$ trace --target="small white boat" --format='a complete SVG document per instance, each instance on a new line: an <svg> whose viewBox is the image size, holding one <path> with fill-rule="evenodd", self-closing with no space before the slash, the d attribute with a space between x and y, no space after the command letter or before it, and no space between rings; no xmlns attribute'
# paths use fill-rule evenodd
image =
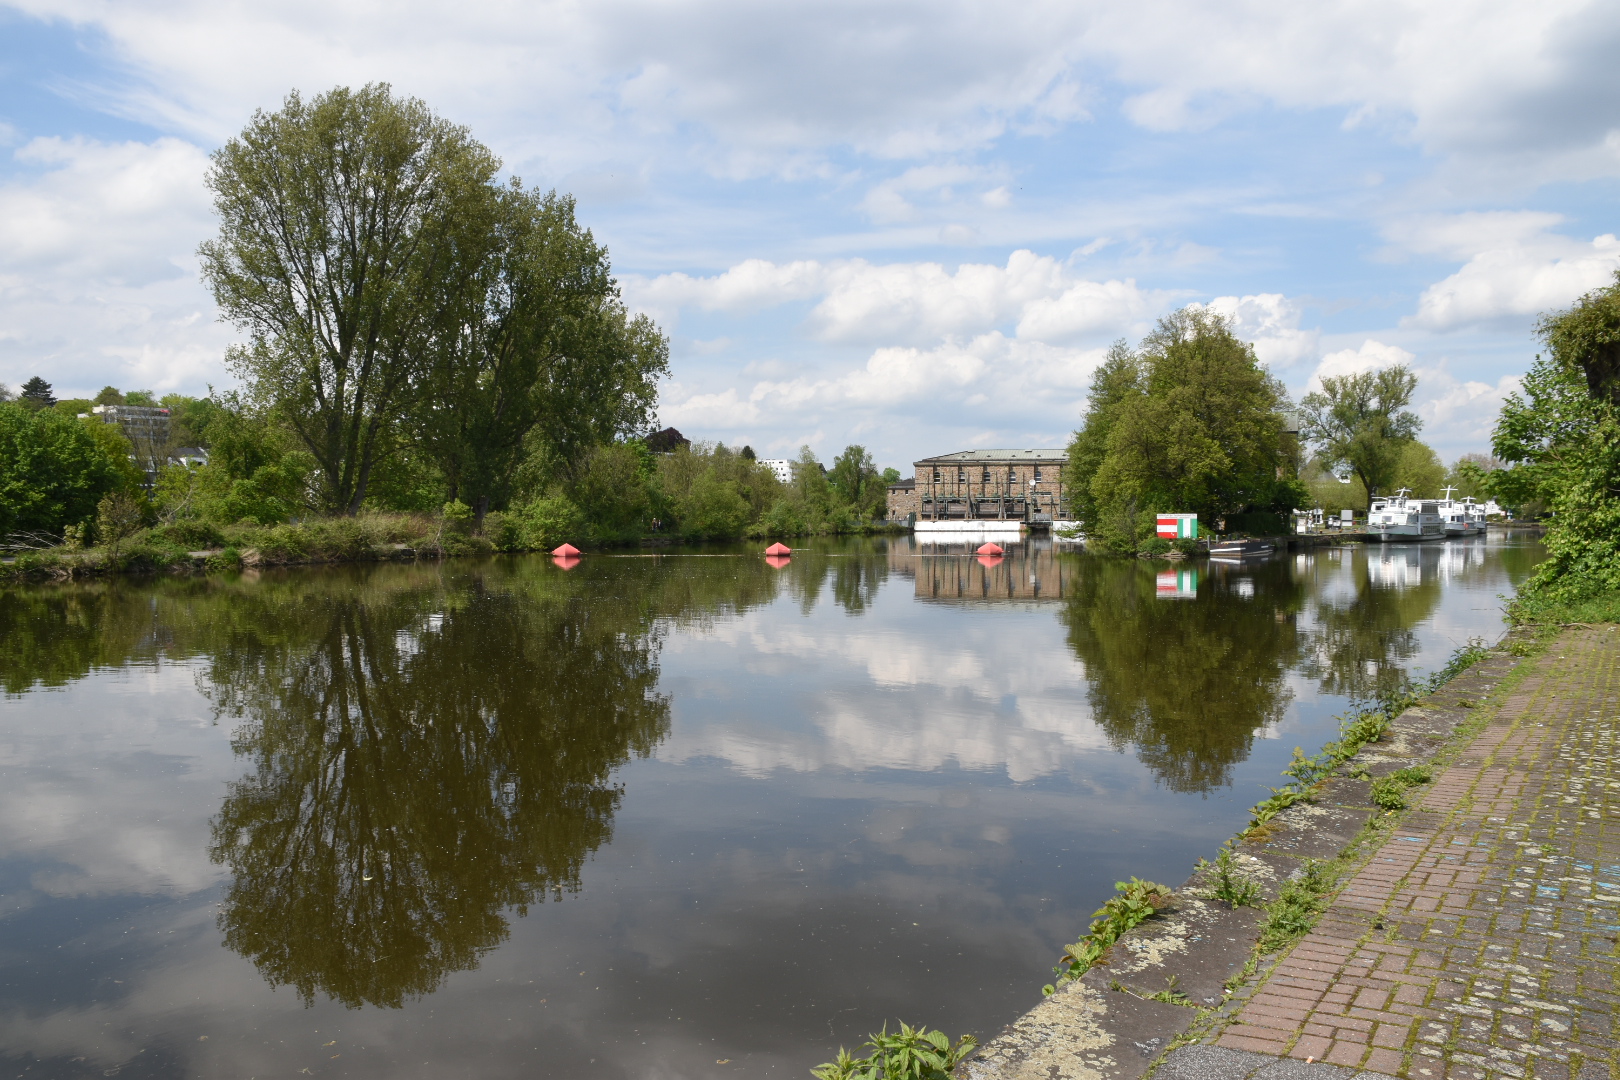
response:
<svg viewBox="0 0 1620 1080"><path fill-rule="evenodd" d="M1442 521L1444 531L1447 537L1465 538L1481 535L1485 527L1482 513L1477 515L1471 498L1459 501L1451 497L1454 487L1447 487L1444 491L1445 497L1437 505Z"/></svg>
<svg viewBox="0 0 1620 1080"><path fill-rule="evenodd" d="M1368 530L1378 536L1380 542L1419 541L1443 538L1446 534L1437 500L1413 500L1409 498L1410 489L1402 488L1393 496L1374 501L1369 512Z"/></svg>
<svg viewBox="0 0 1620 1080"><path fill-rule="evenodd" d="M1210 556L1218 558L1235 559L1271 554L1276 548L1275 542L1268 540L1234 540L1212 543L1208 549Z"/></svg>

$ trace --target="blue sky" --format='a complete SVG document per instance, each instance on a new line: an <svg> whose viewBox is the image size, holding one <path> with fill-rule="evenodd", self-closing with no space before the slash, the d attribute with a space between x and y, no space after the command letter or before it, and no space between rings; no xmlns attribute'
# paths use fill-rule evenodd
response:
<svg viewBox="0 0 1620 1080"><path fill-rule="evenodd" d="M290 91L385 80L468 127L529 183L575 192L585 221L609 246L628 301L669 330L673 361L660 415L685 433L787 456L806 442L827 460L849 442L865 443L886 466L971 446L1060 446L1081 416L1089 374L1111 340L1139 338L1162 313L1191 302L1223 310L1297 396L1318 376L1405 361L1418 370L1425 437L1448 458L1485 447L1497 406L1535 354L1534 317L1606 282L1619 262L1620 7L1595 3L1100 3L796 2L402 3L29 0L0 5L0 383L43 374L63 397L113 385L197 393L231 384L220 357L234 338L196 279L194 249L214 229L202 180L208 152Z"/></svg>

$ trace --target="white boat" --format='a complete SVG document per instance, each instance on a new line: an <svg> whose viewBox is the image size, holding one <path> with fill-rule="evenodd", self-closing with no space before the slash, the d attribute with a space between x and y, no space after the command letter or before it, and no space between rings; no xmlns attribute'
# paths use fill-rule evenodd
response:
<svg viewBox="0 0 1620 1080"><path fill-rule="evenodd" d="M1368 530L1378 536L1380 542L1419 541L1443 538L1446 534L1443 520L1439 512L1439 503L1435 500L1413 500L1409 498L1410 490L1402 488L1394 496L1375 500L1369 511Z"/></svg>
<svg viewBox="0 0 1620 1080"><path fill-rule="evenodd" d="M1478 513L1471 498L1459 501L1452 498L1453 487L1446 487L1443 493L1445 497L1437 505L1446 537L1466 538L1481 535L1485 527L1482 513Z"/></svg>

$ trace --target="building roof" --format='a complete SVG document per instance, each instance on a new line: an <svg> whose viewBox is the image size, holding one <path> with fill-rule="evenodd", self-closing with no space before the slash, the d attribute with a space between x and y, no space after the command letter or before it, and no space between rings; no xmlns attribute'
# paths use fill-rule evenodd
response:
<svg viewBox="0 0 1620 1080"><path fill-rule="evenodd" d="M1050 449L992 449L963 451L921 459L913 464L956 463L979 462L991 463L1014 462L1062 462L1067 460L1067 450L1060 448Z"/></svg>
<svg viewBox="0 0 1620 1080"><path fill-rule="evenodd" d="M914 489L916 484L916 477L905 478L887 485L889 491L893 491L905 489Z"/></svg>

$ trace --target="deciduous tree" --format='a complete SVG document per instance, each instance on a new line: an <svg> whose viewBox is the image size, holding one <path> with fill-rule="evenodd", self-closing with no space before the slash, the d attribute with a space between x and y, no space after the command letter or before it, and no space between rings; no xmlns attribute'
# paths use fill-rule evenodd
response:
<svg viewBox="0 0 1620 1080"><path fill-rule="evenodd" d="M1538 328L1550 354L1538 357L1523 382L1523 393L1512 393L1504 403L1493 437L1493 451L1516 466L1492 475L1493 492L1504 501L1542 500L1550 509L1551 524L1545 538L1548 555L1519 596L1571 602L1595 593L1620 590L1620 391L1614 356L1620 342L1620 272L1614 284L1585 295L1570 308L1545 317Z"/></svg>
<svg viewBox="0 0 1620 1080"><path fill-rule="evenodd" d="M352 513L359 509L379 454L394 444L393 429L411 399L427 359L441 293L434 287L458 261L462 214L483 206L499 162L485 147L414 99L396 97L387 85L374 84L357 91L340 88L307 101L295 91L277 113L258 112L243 133L216 151L207 180L220 220L220 235L200 246L201 270L226 319L249 334L248 344L232 349L227 359L257 399L272 404L319 464L322 502L329 511Z"/></svg>
<svg viewBox="0 0 1620 1080"><path fill-rule="evenodd" d="M1302 436L1318 446L1320 456L1331 467L1348 466L1362 483L1369 498L1393 484L1406 445L1415 438L1422 424L1417 416L1407 409L1417 385L1417 376L1402 364L1378 370L1322 379L1322 390L1305 395L1301 402L1305 417Z"/></svg>
<svg viewBox="0 0 1620 1080"><path fill-rule="evenodd" d="M17 403L0 404L0 538L19 532L60 535L67 525L80 525L94 518L98 502L109 492L136 488L141 478L129 462L130 445L114 425L80 421L49 409L31 410Z"/></svg>
<svg viewBox="0 0 1620 1080"><path fill-rule="evenodd" d="M564 479L572 481L593 448L646 431L656 400L656 380L667 372L668 343L648 319L630 316L621 302L605 250L577 223L573 197L527 191L517 182L491 194L483 208L465 220L460 250L471 266L448 268L439 292L444 297L414 421L416 439L445 477L450 495L474 507L479 517L508 500L525 447L547 456Z"/></svg>
<svg viewBox="0 0 1620 1080"><path fill-rule="evenodd" d="M1136 352L1118 342L1093 381L1095 398L1071 447L1067 482L1071 488L1082 485L1076 508L1093 516L1094 529L1110 536L1117 547L1133 547L1144 514L1179 510L1212 517L1254 509L1270 510L1304 496L1288 475L1297 470L1297 448L1284 430L1283 412L1288 400L1282 385L1259 365L1251 345L1238 339L1222 315L1192 306L1165 316Z"/></svg>

